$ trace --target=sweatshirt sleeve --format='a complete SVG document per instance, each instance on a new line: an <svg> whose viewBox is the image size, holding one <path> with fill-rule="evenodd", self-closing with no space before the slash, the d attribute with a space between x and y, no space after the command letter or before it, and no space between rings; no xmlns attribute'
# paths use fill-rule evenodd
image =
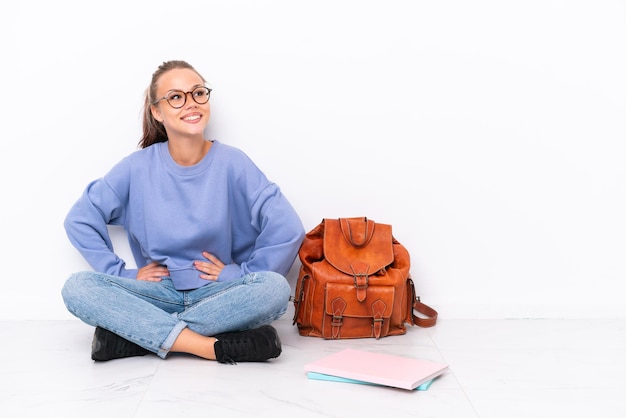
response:
<svg viewBox="0 0 626 418"><path fill-rule="evenodd" d="M248 258L236 264L226 265L219 277L220 282L234 280L250 272L267 271L272 271L286 276L294 262L305 233L303 225L297 213L275 183L268 183L251 205L251 221L253 228L259 231L251 251L246 251Z"/></svg>
<svg viewBox="0 0 626 418"><path fill-rule="evenodd" d="M137 269L126 269L125 262L114 253L111 239L106 225L120 225L121 209L122 205L119 197L103 178L94 181L89 184L82 195L74 204L65 218L64 225L68 238L75 247L95 271L113 275L131 278L136 278Z"/></svg>

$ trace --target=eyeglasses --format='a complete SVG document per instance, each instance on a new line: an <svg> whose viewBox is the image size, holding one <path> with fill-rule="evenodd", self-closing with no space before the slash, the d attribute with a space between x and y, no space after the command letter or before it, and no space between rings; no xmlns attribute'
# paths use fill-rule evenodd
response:
<svg viewBox="0 0 626 418"><path fill-rule="evenodd" d="M186 104L187 96L190 93L193 100L198 104L204 104L208 102L210 97L211 89L207 87L201 86L203 87L196 87L191 91L185 92L181 90L170 90L167 95L153 102L152 104L155 105L162 100L167 100L168 104L173 108L177 109L181 108Z"/></svg>

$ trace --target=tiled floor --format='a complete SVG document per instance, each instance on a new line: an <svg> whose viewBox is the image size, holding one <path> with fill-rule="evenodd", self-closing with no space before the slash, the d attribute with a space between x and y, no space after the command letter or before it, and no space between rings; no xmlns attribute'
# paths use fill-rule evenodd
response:
<svg viewBox="0 0 626 418"><path fill-rule="evenodd" d="M92 328L77 321L0 321L0 362L1 368L0 413L1 417L105 417L109 418L200 417L394 417L483 418L596 417L626 417L626 320L456 320L442 318L437 326L431 329L411 328L406 335L375 340L330 341L299 336L291 321L291 310L275 324L283 340L283 354L276 360L266 363L241 363L233 367L178 354L165 360L150 356L95 363L89 359ZM449 371L437 379L427 392L309 380L303 370L304 363L348 347L441 361L449 363Z"/></svg>

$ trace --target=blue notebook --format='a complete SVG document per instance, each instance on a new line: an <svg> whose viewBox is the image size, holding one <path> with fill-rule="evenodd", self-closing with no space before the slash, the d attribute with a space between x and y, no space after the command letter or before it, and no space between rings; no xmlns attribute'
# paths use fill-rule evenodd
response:
<svg viewBox="0 0 626 418"><path fill-rule="evenodd" d="M339 377L320 373L312 372L308 372L307 375L308 379L331 381L348 383L381 386L385 386L375 383L367 382L359 380ZM421 384L414 389L415 390L426 391L431 385L434 379Z"/></svg>

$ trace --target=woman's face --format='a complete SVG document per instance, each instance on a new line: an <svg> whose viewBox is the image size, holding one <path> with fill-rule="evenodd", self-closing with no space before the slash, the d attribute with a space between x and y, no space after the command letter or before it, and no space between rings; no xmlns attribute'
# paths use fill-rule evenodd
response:
<svg viewBox="0 0 626 418"><path fill-rule="evenodd" d="M202 89L205 85L202 79L195 71L188 69L173 69L163 74L157 82L156 97L160 99L166 97L170 100L165 99L159 100L157 104L151 106L152 113L156 120L162 122L170 139L183 136L192 137L198 136L202 137L210 117L210 105L208 100L207 91ZM206 104L197 103L205 100ZM170 103L178 107L174 108Z"/></svg>

